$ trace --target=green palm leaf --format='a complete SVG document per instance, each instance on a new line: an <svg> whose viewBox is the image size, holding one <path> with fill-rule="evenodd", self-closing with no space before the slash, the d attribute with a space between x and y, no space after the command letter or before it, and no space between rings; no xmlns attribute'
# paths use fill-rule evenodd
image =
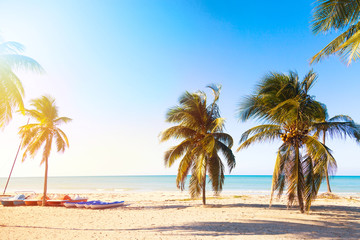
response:
<svg viewBox="0 0 360 240"><path fill-rule="evenodd" d="M346 29L345 31L332 41L311 59L311 63L319 61L325 57L330 55L336 53L344 59L348 59L347 63L350 64L353 60L357 60L359 57L359 49L360 37L359 33L360 27L359 19L360 13L360 3L356 0L348 0L344 1L340 0L318 0L315 5L312 23L312 29L315 34L323 33L327 33L332 30L336 31Z"/></svg>

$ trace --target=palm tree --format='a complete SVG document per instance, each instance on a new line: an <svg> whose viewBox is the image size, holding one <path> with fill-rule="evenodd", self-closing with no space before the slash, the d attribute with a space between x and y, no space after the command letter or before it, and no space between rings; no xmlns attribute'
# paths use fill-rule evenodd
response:
<svg viewBox="0 0 360 240"><path fill-rule="evenodd" d="M279 198L287 185L288 201L288 206L292 205L297 195L300 211L310 210L311 202L316 196L323 176L322 167L325 163L326 158L333 159L329 149L315 138L309 134L313 121L324 118L323 105L315 100L308 92L315 82L317 75L311 71L305 76L304 81L299 81L299 76L295 73L291 71L289 75L278 73L271 73L267 75L258 86L254 94L247 97L241 103L239 107L239 118L244 121L252 118L262 120L265 124L254 127L244 132L240 140L241 144L237 151L246 148L256 142L272 141L281 139L283 142L278 151L273 176L271 195L272 200L274 191L278 191Z"/></svg>
<svg viewBox="0 0 360 240"><path fill-rule="evenodd" d="M71 121L71 119L66 117L58 117L58 109L53 98L49 96L41 96L43 97L31 101L31 105L35 108L32 110L25 110L26 114L37 121L37 123L33 123L20 127L19 133L22 139L22 148L25 148L22 160L23 162L29 154L31 158L34 158L43 145L43 154L41 164L45 163L44 192L42 205L45 206L46 202L48 169L48 161L52 147L53 139L55 141L58 152L64 152L66 147L69 147L68 139L66 135L57 125Z"/></svg>
<svg viewBox="0 0 360 240"><path fill-rule="evenodd" d="M349 65L353 60L357 60L360 56L360 23L359 19L360 11L360 2L357 0L317 0L315 4L312 22L312 29L315 34L324 33L328 33L332 30L337 31L346 30L333 40L311 59L311 63L318 62L325 57L336 53L343 59L347 58L347 64Z"/></svg>
<svg viewBox="0 0 360 240"><path fill-rule="evenodd" d="M354 139L359 142L360 140L360 126L354 122L352 118L346 115L337 115L331 118L330 119L326 111L325 118L320 122L313 124L312 128L314 129L315 133L314 135L318 137L322 136L322 143L325 145L326 136L330 136L332 138L337 137L344 138L347 136ZM331 189L329 179L329 172L334 172L337 166L335 161L331 161L334 159L329 159L328 163L326 164L324 169L326 177L327 187L327 192L330 193Z"/></svg>
<svg viewBox="0 0 360 240"><path fill-rule="evenodd" d="M24 106L23 102L24 90L22 84L20 80L14 71L17 70L33 70L38 72L42 72L43 70L39 63L33 59L28 57L21 54L25 48L22 45L16 42L2 42L0 38L0 107L0 128L5 127L12 118L12 114L17 107L23 112Z"/></svg>
<svg viewBox="0 0 360 240"><path fill-rule="evenodd" d="M206 185L206 174L208 173L209 179L212 184L212 189L216 194L221 191L224 181L224 166L218 153L221 152L226 161L230 171L235 167L235 157L232 152L233 139L230 135L223 132L225 120L220 117L219 110L217 103L219 96L221 86L211 85L207 87L212 89L214 96L214 100L211 105L207 105L207 98L205 92L200 92L192 93L186 92L180 97L179 101L180 105L169 109L166 118L166 122L178 124L163 131L160 135L160 141L166 141L171 138L180 139L184 139L181 143L172 147L165 153L164 159L166 167L171 167L177 159L181 159L178 169L176 182L179 189L184 190L185 180L191 169L191 176L189 186L190 194L192 198L199 196L202 190L202 199L204 206L206 203L205 191Z"/></svg>

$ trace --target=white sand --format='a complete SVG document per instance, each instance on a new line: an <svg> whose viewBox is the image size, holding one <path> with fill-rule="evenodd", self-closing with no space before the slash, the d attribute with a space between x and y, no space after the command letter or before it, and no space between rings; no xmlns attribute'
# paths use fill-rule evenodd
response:
<svg viewBox="0 0 360 240"><path fill-rule="evenodd" d="M200 200L188 200L188 193L152 192L147 193L91 194L87 194L91 200L125 200L127 205L123 207L102 210L80 209L70 209L63 207L40 207L36 206L0 207L0 239L110 239L252 239L360 239L360 197L342 197L338 199L330 199L320 198L315 201L309 214L301 214L296 207L287 211L285 198L280 201L274 201L272 209L268 207L269 196L238 196L223 194L217 198L209 197L207 206L203 207Z"/></svg>

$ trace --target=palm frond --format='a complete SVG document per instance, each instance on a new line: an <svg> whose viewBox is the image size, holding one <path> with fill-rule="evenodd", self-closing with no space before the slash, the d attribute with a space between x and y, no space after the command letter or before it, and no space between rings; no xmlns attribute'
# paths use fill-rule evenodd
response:
<svg viewBox="0 0 360 240"><path fill-rule="evenodd" d="M216 141L216 150L221 152L225 158L228 166L229 168L230 173L232 170L236 165L235 156L230 148L221 142L220 141Z"/></svg>
<svg viewBox="0 0 360 240"><path fill-rule="evenodd" d="M179 125L180 126L174 126L167 129L161 133L160 134L160 141L163 142L168 140L171 138L177 139L190 138L195 135L196 135L197 132L191 128Z"/></svg>
<svg viewBox="0 0 360 240"><path fill-rule="evenodd" d="M57 131L55 132L54 133L55 142L56 144L58 153L59 152L63 152L65 151L65 147L69 144L66 145L66 142L58 131Z"/></svg>
<svg viewBox="0 0 360 240"><path fill-rule="evenodd" d="M13 69L29 70L34 71L39 73L43 73L45 71L44 70L40 64L38 62L31 58L23 55L15 54L4 54L0 56L0 63L2 60L4 61Z"/></svg>
<svg viewBox="0 0 360 240"><path fill-rule="evenodd" d="M333 40L320 51L315 55L311 58L310 63L311 64L315 62L318 62L324 58L336 53L343 58L349 57L348 58L348 63L349 63L356 58L350 58L351 51L358 51L356 47L352 45L346 46L344 50L341 46L347 42L350 37L357 33L360 29L360 23L358 23L354 25L349 27L345 32L341 34Z"/></svg>
<svg viewBox="0 0 360 240"><path fill-rule="evenodd" d="M17 42L11 41L6 41L8 42L4 42L0 43L0 54L18 54L22 53L25 49L25 47L21 44Z"/></svg>
<svg viewBox="0 0 360 240"><path fill-rule="evenodd" d="M64 123L66 124L67 123L71 122L72 120L71 118L65 117L61 117L54 120L55 125L60 125Z"/></svg>
<svg viewBox="0 0 360 240"><path fill-rule="evenodd" d="M184 190L185 186L185 181L190 169L193 168L194 161L193 156L191 153L191 151L188 151L180 162L178 169L178 172L176 180L177 187L182 190Z"/></svg>
<svg viewBox="0 0 360 240"><path fill-rule="evenodd" d="M291 145L283 144L282 144L279 149L278 151L273 174L272 179L271 193L270 200L270 206L272 205L272 201L274 192L278 190L278 196L279 198L282 194L285 186L286 180L285 164L288 159L292 159L290 158L291 152Z"/></svg>
<svg viewBox="0 0 360 240"><path fill-rule="evenodd" d="M63 140L68 148L69 147L69 143L68 139L66 135L61 129L56 127L55 130L55 132L59 134L62 138L62 142Z"/></svg>
<svg viewBox="0 0 360 240"><path fill-rule="evenodd" d="M165 152L164 158L164 162L166 167L171 167L175 161L185 154L185 152L190 150L191 148L191 144L192 144L191 140L187 139L184 139L179 145L171 147L168 151Z"/></svg>
<svg viewBox="0 0 360 240"><path fill-rule="evenodd" d="M212 184L212 188L215 193L216 194L217 194L222 191L222 187L224 183L224 177L225 179L224 172L224 166L220 158L217 154L215 150L208 162L208 166L209 180L210 180Z"/></svg>
<svg viewBox="0 0 360 240"><path fill-rule="evenodd" d="M280 136L282 133L282 131L280 127L275 125L261 125L256 127L255 127L243 133L243 134L240 141L241 145L238 147L237 151L239 151L248 147L252 144L256 142L260 142L268 141L270 142L280 138ZM253 135L250 138L249 135Z"/></svg>
<svg viewBox="0 0 360 240"><path fill-rule="evenodd" d="M190 178L189 185L189 191L191 198L195 198L199 196L200 196L202 188L202 184L196 176L195 168L193 168L193 170L192 174Z"/></svg>
<svg viewBox="0 0 360 240"><path fill-rule="evenodd" d="M230 148L233 146L233 139L229 134L225 133L221 133L223 132L219 133L212 133L213 136L215 140L219 141L226 145L229 149Z"/></svg>
<svg viewBox="0 0 360 240"><path fill-rule="evenodd" d="M225 119L223 118L217 118L213 121L212 122L211 133L220 132L222 132L224 128Z"/></svg>
<svg viewBox="0 0 360 240"><path fill-rule="evenodd" d="M345 28L346 26L354 24L358 22L360 10L359 1L350 1L328 0L316 0L313 13L312 28L314 33L318 34L321 32L327 32L333 29L338 30Z"/></svg>
<svg viewBox="0 0 360 240"><path fill-rule="evenodd" d="M320 187L322 180L325 176L325 172L323 171L315 171L314 167L314 163L311 157L308 156L303 162L306 179L305 178L306 183L305 192L304 190L305 197L304 195L305 203L305 207L306 211L309 211L312 202L316 197L320 188Z"/></svg>
<svg viewBox="0 0 360 240"><path fill-rule="evenodd" d="M331 163L336 164L335 158L332 156L331 151L328 147L323 144L314 137L310 136L305 136L303 140L307 150L307 155L311 157L313 160L315 165L314 170L317 171L321 171L325 168L328 163L329 162L333 162Z"/></svg>

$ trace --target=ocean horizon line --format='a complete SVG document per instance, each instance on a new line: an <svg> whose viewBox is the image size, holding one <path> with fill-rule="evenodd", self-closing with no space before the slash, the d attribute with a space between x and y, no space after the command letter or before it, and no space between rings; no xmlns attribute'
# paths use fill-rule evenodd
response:
<svg viewBox="0 0 360 240"><path fill-rule="evenodd" d="M131 174L127 175L69 175L47 176L52 178L55 177L62 177L60 178L69 177L153 177L169 177L178 176L175 174L138 174L140 175L134 174ZM238 176L245 177L272 177L272 174L247 174L241 175L243 174L238 174L234 175L230 174L226 175L226 174L223 176L228 177L234 177ZM42 178L45 176L13 176L10 178ZM360 175L330 175L329 177L333 178L334 177L360 177ZM0 176L0 178L8 178L8 176ZM189 173L188 177L192 176Z"/></svg>

